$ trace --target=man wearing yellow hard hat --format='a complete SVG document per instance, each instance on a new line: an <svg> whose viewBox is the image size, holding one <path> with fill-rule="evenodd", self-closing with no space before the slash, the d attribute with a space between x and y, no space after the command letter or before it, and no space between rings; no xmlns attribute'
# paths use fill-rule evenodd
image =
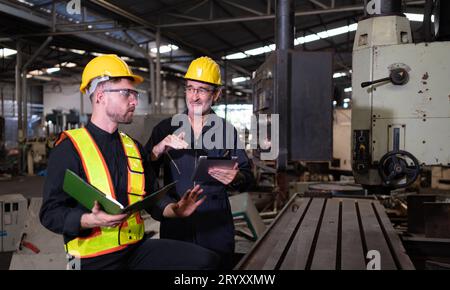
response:
<svg viewBox="0 0 450 290"><path fill-rule="evenodd" d="M215 114L211 107L220 98L222 85L219 65L209 57L201 57L192 61L185 75L185 93L187 109L185 113L189 130L179 133L180 125L174 117L162 121L155 127L145 148L151 156L153 169L157 175L163 166L165 185L177 179L176 193L167 197L161 206L159 218L161 222L160 231L161 237L194 243L214 251L221 256L221 269L232 269L235 242L234 237L234 224L227 192L231 190L245 191L254 181L249 160L244 150L237 147L237 130L232 126L233 142L231 148L222 146L209 147L198 141L211 134L213 122L222 123L222 128L226 128L226 121ZM194 186L197 182L191 178L201 155L215 158L229 156L237 156L237 161L233 169L209 168L210 181L201 183L206 199L190 217L182 219L177 218L171 219L164 218L164 206L180 199L184 191Z"/></svg>
<svg viewBox="0 0 450 290"><path fill-rule="evenodd" d="M191 244L172 240L154 239L147 239L144 234L144 223L140 213L111 215L104 212L97 202L92 209L87 209L63 191L64 173L69 169L112 199L126 206L142 200L146 194L155 191L155 179L152 169L148 164L149 158L139 143L124 133L118 131L118 124L131 122L138 102L139 93L135 90L135 86L143 81L142 77L134 74L123 60L116 55L102 55L91 60L83 71L80 92L89 95L92 105L92 116L85 128L63 131L50 155L44 189L43 203L40 213L41 223L48 229L63 236L66 250L71 259L77 259L80 269L214 269L218 262L218 257L213 252ZM167 204L165 218L190 216L203 201L197 198L202 191L198 186L188 190L181 201ZM153 209L147 209L151 214Z"/></svg>

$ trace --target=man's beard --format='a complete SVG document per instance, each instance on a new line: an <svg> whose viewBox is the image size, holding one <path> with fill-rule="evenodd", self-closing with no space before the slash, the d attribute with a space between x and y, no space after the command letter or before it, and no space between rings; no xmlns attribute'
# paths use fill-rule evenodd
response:
<svg viewBox="0 0 450 290"><path fill-rule="evenodd" d="M201 104L199 103L196 105L192 104L192 103L190 104L192 112L189 113L192 113L194 115L200 116L204 115L209 114L212 104L212 99L211 101L207 101L205 104Z"/></svg>
<svg viewBox="0 0 450 290"><path fill-rule="evenodd" d="M117 123L120 124L128 124L132 123L134 114L132 111L129 115L130 111L127 111L124 115L120 115L120 114L107 111L107 115L112 121Z"/></svg>

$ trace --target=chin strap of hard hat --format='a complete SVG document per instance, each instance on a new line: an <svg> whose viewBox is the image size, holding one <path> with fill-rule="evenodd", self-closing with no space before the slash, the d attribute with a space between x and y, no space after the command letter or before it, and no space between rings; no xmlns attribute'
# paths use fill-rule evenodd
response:
<svg viewBox="0 0 450 290"><path fill-rule="evenodd" d="M102 77L98 77L92 80L89 85L88 89L86 91L86 95L89 97L94 92L98 85L99 84L102 82L110 80L110 77L108 76L104 76Z"/></svg>

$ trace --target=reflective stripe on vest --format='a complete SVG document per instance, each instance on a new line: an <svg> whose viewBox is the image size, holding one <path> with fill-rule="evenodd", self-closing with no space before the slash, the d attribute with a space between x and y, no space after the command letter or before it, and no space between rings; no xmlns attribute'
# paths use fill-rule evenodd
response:
<svg viewBox="0 0 450 290"><path fill-rule="evenodd" d="M128 245L140 241L144 235L144 224L138 212L131 215L127 220L117 227L102 227L94 228L89 236L76 238L70 241L66 245L66 249L68 253L76 257L85 258L98 256L120 250L124 248ZM79 155L89 183L108 195L117 200L109 171L102 154L99 150L97 145L90 134L85 128L64 131L57 143L58 145L66 136L71 140ZM145 194L145 179L143 167L139 149L133 140L125 134L120 132L121 140L127 160L128 175L127 188L129 205L142 200Z"/></svg>

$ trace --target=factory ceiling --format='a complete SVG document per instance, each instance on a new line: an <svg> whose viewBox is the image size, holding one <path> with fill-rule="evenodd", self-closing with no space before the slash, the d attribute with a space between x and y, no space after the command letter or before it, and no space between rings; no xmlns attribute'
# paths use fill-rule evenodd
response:
<svg viewBox="0 0 450 290"><path fill-rule="evenodd" d="M159 37L162 70L179 77L192 59L201 55L208 55L221 63L222 68L226 68L228 84L249 91L249 81L238 83L230 80L248 80L251 75L263 62L275 45L275 16L276 0L151 0L74 0L70 1L28 0L0 0L0 49L0 78L4 81L14 82L14 76L16 59L14 51L21 50L24 63L36 53L37 57L30 63L27 72L59 67L59 70L46 78L32 77L34 81L55 81L70 78L75 82L79 81L82 68L94 56L100 53L116 53L123 57L136 71L145 77L149 77L149 60L156 58L156 44ZM364 0L295 0L295 50L314 51L326 50L334 52L334 72L348 72L351 68L351 53L357 20L364 16ZM424 1L404 1L405 12L423 14ZM421 22L415 21L411 24L416 42L421 40ZM351 83L348 75L336 81L344 86ZM38 49L46 40L48 45L38 52Z"/></svg>

